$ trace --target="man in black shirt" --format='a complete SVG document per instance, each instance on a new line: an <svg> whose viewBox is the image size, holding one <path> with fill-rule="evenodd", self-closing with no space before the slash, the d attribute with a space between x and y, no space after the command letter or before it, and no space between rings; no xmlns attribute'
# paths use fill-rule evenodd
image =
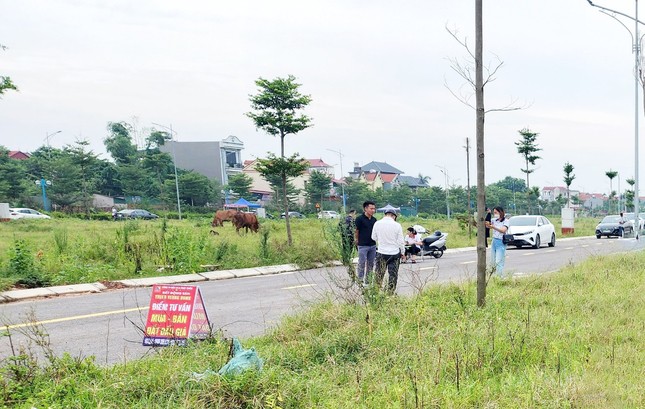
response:
<svg viewBox="0 0 645 409"><path fill-rule="evenodd" d="M376 222L374 215L376 211L375 203L371 201L367 201L363 203L364 213L355 218L354 222L356 227L355 236L355 240L358 250L358 265L357 270L359 283L367 284L373 272L376 254L376 242L371 239L373 227Z"/></svg>

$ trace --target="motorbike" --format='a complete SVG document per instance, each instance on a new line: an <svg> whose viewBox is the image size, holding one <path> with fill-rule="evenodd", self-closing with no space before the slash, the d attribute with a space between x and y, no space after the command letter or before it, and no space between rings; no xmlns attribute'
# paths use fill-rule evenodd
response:
<svg viewBox="0 0 645 409"><path fill-rule="evenodd" d="M440 231L435 231L435 232L421 239L422 245L420 254L418 255L425 256L432 256L438 259L443 256L444 251L447 249L446 244L448 234ZM421 226L413 226L416 231L422 235L426 233L426 229Z"/></svg>

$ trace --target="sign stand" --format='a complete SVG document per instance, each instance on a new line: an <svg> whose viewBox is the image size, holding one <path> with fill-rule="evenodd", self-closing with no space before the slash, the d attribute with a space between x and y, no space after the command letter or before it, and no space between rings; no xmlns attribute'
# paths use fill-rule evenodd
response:
<svg viewBox="0 0 645 409"><path fill-rule="evenodd" d="M185 345L188 339L206 339L210 334L210 323L201 292L197 286L179 285L153 285L143 341L143 346L154 346Z"/></svg>

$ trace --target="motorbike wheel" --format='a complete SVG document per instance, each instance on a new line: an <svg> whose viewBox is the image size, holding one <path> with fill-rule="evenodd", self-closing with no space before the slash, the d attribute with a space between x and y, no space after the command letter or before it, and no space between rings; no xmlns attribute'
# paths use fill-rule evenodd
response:
<svg viewBox="0 0 645 409"><path fill-rule="evenodd" d="M443 250L436 250L432 252L433 257L437 258L437 259L442 257L443 253Z"/></svg>

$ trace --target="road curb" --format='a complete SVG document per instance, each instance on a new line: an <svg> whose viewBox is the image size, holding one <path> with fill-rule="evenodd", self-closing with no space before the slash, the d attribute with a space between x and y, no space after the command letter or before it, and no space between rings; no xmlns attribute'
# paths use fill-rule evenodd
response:
<svg viewBox="0 0 645 409"><path fill-rule="evenodd" d="M219 270L200 273L171 276L164 276L133 279L117 280L113 282L122 287L132 288L143 287L149 287L156 284L174 284L211 281L276 274L299 271L300 267L294 264L284 264L240 269ZM37 298L43 298L74 294L91 293L98 293L107 290L111 287L98 282L81 284L47 287L0 292L0 304ZM446 249L446 254L475 251L476 247ZM319 268L342 265L341 261L334 261L327 263L315 263L314 267ZM568 241L595 237L593 236L558 239L561 241Z"/></svg>

